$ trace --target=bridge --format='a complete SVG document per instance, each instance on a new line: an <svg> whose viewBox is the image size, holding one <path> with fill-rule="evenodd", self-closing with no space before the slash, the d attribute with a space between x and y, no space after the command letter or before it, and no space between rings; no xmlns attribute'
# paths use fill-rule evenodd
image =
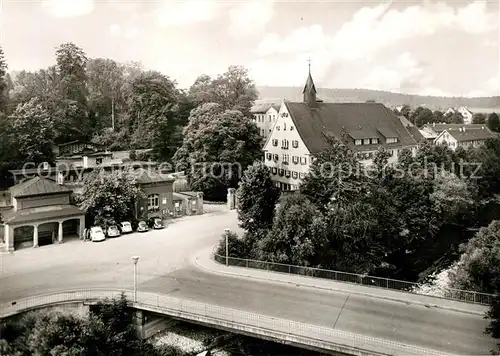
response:
<svg viewBox="0 0 500 356"><path fill-rule="evenodd" d="M133 289L133 268L130 256L141 255L138 267L138 307L150 312L179 317L196 322L196 318L205 317L204 322L208 325L264 338L270 338L306 347L309 341L317 343L314 347L332 351L334 346L352 354L426 354L487 355L495 346L495 340L483 333L489 322L483 318L488 297L473 293L452 293L449 297L454 300L417 295L402 291L389 280L376 280L367 276L342 277L337 272L337 280L294 275L292 271L300 269L293 266L268 267L269 271L263 271L256 261L236 261L229 266L214 262L211 253L223 229L228 226L228 214L218 216L200 216L184 222L176 222L163 231L152 232L146 236L127 235L98 244L71 243L1 256L0 287L0 315L7 315L39 306L73 300L96 300L105 296L116 295L122 288ZM64 294L65 290L81 290L78 296ZM235 215L229 228L237 230L237 220ZM68 297L53 297L62 293ZM325 272L335 276L335 271Z"/></svg>
<svg viewBox="0 0 500 356"><path fill-rule="evenodd" d="M428 349L382 339L346 332L340 330L257 314L239 310L177 298L172 298L161 294L138 292L135 299L133 290L82 289L29 297L17 301L3 304L0 308L0 315L2 319L23 312L65 303L92 303L100 300L118 298L123 293L127 299L135 309L167 315L172 317L229 331L311 349L351 355L444 355L443 353Z"/></svg>

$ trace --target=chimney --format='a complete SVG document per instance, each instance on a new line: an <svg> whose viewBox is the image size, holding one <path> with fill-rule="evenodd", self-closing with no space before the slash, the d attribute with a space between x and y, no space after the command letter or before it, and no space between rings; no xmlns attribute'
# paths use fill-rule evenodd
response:
<svg viewBox="0 0 500 356"><path fill-rule="evenodd" d="M87 156L83 156L83 168L88 168L88 158Z"/></svg>

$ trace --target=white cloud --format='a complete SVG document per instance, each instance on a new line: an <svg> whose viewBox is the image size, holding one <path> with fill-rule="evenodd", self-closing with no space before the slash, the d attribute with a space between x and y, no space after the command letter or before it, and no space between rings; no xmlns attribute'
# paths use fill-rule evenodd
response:
<svg viewBox="0 0 500 356"><path fill-rule="evenodd" d="M374 58L385 54L384 50L401 43L410 43L411 39L418 36L431 36L442 30L451 30L475 34L488 32L498 26L497 16L487 12L486 3L481 1L466 4L457 9L443 3L435 3L425 2L421 5L410 6L403 10L391 9L388 3L362 8L354 14L350 21L344 23L336 33L330 34L326 33L320 24L299 28L284 36L274 33L266 34L255 51L261 58L250 66L256 81L265 85L302 85L307 68L306 63L307 57L311 57L315 80L323 86L348 87L370 87L377 89L412 91L422 91L421 87L429 88L432 78L425 76L419 63L406 52L396 58L393 63L367 68L365 66L373 66ZM438 88L426 90L437 92ZM363 62L355 67L354 62ZM343 68L337 71L330 68ZM277 57L285 59L276 61Z"/></svg>
<svg viewBox="0 0 500 356"><path fill-rule="evenodd" d="M214 0L187 0L182 2L173 0L165 0L156 12L156 24L162 27L191 25L196 23L210 21L215 17L217 13L218 3Z"/></svg>
<svg viewBox="0 0 500 356"><path fill-rule="evenodd" d="M483 84L479 90L474 90L468 93L467 96L470 97L475 97L496 96L500 96L500 69L499 67L499 72L494 76L489 79L484 83Z"/></svg>
<svg viewBox="0 0 500 356"><path fill-rule="evenodd" d="M234 36L245 36L253 34L264 29L267 24L272 20L274 12L274 1L270 0L253 0L239 3L230 9L229 14L230 24L229 29L229 33Z"/></svg>
<svg viewBox="0 0 500 356"><path fill-rule="evenodd" d="M113 36L117 36L121 34L121 28L120 26L116 24L113 24L109 26L109 30L111 35Z"/></svg>
<svg viewBox="0 0 500 356"><path fill-rule="evenodd" d="M402 11L390 9L388 4L382 4L372 7L364 7L356 12L351 20L343 25L338 32L331 36L324 34L321 26L317 25L297 29L284 38L274 33L265 36L257 50L260 55L267 55L277 53L294 53L310 49L296 45L302 42L313 41L307 46L316 48L321 47L329 48L335 56L344 59L362 58L367 54L392 45L397 42L417 36L432 35L438 31L445 28L456 29L470 33L483 33L498 27L498 20L496 15L486 13L486 3L479 1L467 5L457 10L442 3L438 3L415 6L411 6Z"/></svg>
<svg viewBox="0 0 500 356"><path fill-rule="evenodd" d="M67 18L80 16L85 15L91 13L94 9L95 5L93 0L42 0L42 8L55 17L60 18Z"/></svg>
<svg viewBox="0 0 500 356"><path fill-rule="evenodd" d="M138 28L134 27L133 27L126 29L126 31L124 33L124 37L129 40L131 40L135 39L139 37L139 32Z"/></svg>

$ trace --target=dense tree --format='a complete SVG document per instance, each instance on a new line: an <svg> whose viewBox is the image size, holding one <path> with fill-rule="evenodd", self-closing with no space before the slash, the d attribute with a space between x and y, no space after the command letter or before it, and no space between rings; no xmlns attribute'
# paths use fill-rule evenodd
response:
<svg viewBox="0 0 500 356"><path fill-rule="evenodd" d="M472 124L485 124L487 119L486 115L482 113L475 113L474 115L473 113Z"/></svg>
<svg viewBox="0 0 500 356"><path fill-rule="evenodd" d="M434 118L433 122L439 123L444 122L444 114L443 112L439 110L435 110L433 113L433 118Z"/></svg>
<svg viewBox="0 0 500 356"><path fill-rule="evenodd" d="M241 112L234 110L225 110L218 104L210 103L201 106L193 110L189 119L189 123L184 130L183 144L176 153L174 157L177 169L186 171L192 189L204 192L208 200L225 200L227 188L236 188L240 179L243 170L261 156L260 144L261 140L257 126L245 118Z"/></svg>
<svg viewBox="0 0 500 356"><path fill-rule="evenodd" d="M400 111L401 115L402 115L408 119L410 118L411 113L411 109L409 105L405 104L401 109Z"/></svg>
<svg viewBox="0 0 500 356"><path fill-rule="evenodd" d="M55 132L54 121L48 112L36 98L34 98L24 104L19 104L16 109L9 118L11 122L11 133L12 137L11 142L15 142L19 153L23 162L31 162L37 164L44 162L53 162L53 144L55 136Z"/></svg>
<svg viewBox="0 0 500 356"><path fill-rule="evenodd" d="M277 209L276 218L272 229L263 239L258 242L259 250L259 259L263 260L296 265L318 265L317 253L327 244L325 236L326 228L325 222L321 217L319 210L304 196L299 194L294 194L282 198Z"/></svg>
<svg viewBox="0 0 500 356"><path fill-rule="evenodd" d="M497 113L493 112L488 116L487 125L489 129L495 132L500 132L500 119Z"/></svg>
<svg viewBox="0 0 500 356"><path fill-rule="evenodd" d="M59 107L57 127L59 131L59 141L65 141L73 139L86 139L90 138L93 132L93 127L89 120L88 105L88 97L86 68L87 58L84 50L72 43L66 43L59 46L56 50L56 67L60 82L59 81L61 99Z"/></svg>
<svg viewBox="0 0 500 356"><path fill-rule="evenodd" d="M446 123L455 124L462 124L464 123L464 119L462 114L461 113L457 111L447 113L444 118Z"/></svg>
<svg viewBox="0 0 500 356"><path fill-rule="evenodd" d="M8 85L6 76L8 67L5 59L3 50L1 46L0 47L0 116L2 113L6 113L7 109L8 95Z"/></svg>
<svg viewBox="0 0 500 356"><path fill-rule="evenodd" d="M433 112L429 109L424 107L418 106L412 113L410 117L411 122L412 122L418 127L420 127L426 124L434 122L434 117Z"/></svg>
<svg viewBox="0 0 500 356"><path fill-rule="evenodd" d="M116 128L117 122L122 121L116 118L123 115L126 109L123 92L125 83L124 67L110 59L97 58L88 60L86 67L87 84L89 94L88 98L89 106L96 118L95 122L97 130L107 127Z"/></svg>
<svg viewBox="0 0 500 356"><path fill-rule="evenodd" d="M272 180L269 168L260 162L256 162L245 170L242 177L237 191L238 203L238 217L241 227L250 233L254 233L261 229L268 230L272 226L276 204L280 195L280 191Z"/></svg>
<svg viewBox="0 0 500 356"><path fill-rule="evenodd" d="M115 224L121 221L127 220L133 217L135 200L143 196L141 192L138 188L136 184L134 175L130 172L117 172L107 173L103 171L96 171L91 173L85 178L83 192L77 199L79 206L87 212L87 221L89 225L98 225Z"/></svg>
<svg viewBox="0 0 500 356"><path fill-rule="evenodd" d="M178 141L178 128L182 123L182 118L179 113L178 99L181 95L175 86L176 84L167 77L158 72L151 71L142 73L134 80L130 83L130 87L128 91L128 127L131 134L131 144L133 148L153 148L159 157L159 158L168 159L176 152Z"/></svg>
<svg viewBox="0 0 500 356"><path fill-rule="evenodd" d="M256 88L254 82L250 79L247 69L241 66L233 66L229 67L227 71L213 79L206 75L203 75L198 78L190 89L189 93L196 105L199 105L212 102L221 105L223 110L230 110L232 109L241 111L246 116L250 117L250 110L254 102L258 97Z"/></svg>

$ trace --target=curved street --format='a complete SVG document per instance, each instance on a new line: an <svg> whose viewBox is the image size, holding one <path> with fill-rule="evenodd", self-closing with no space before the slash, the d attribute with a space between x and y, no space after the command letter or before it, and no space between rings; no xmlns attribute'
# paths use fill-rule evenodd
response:
<svg viewBox="0 0 500 356"><path fill-rule="evenodd" d="M217 242L225 228L238 229L235 211L227 211L224 206L210 207L212 211L205 215L188 217L177 220L164 229L141 234L136 233L98 243L84 243L80 241L73 241L59 245L17 251L13 254L0 255L0 303L33 295L66 289L100 287L133 288L133 268L131 256L139 255L139 289L258 313L313 324L337 328L341 330L382 338L454 354L488 354L495 344L494 340L483 334L487 322L482 316L427 307L410 303L404 303L348 293L344 291L331 291L268 281L260 281L206 271L193 263L193 258L202 251L206 251Z"/></svg>

